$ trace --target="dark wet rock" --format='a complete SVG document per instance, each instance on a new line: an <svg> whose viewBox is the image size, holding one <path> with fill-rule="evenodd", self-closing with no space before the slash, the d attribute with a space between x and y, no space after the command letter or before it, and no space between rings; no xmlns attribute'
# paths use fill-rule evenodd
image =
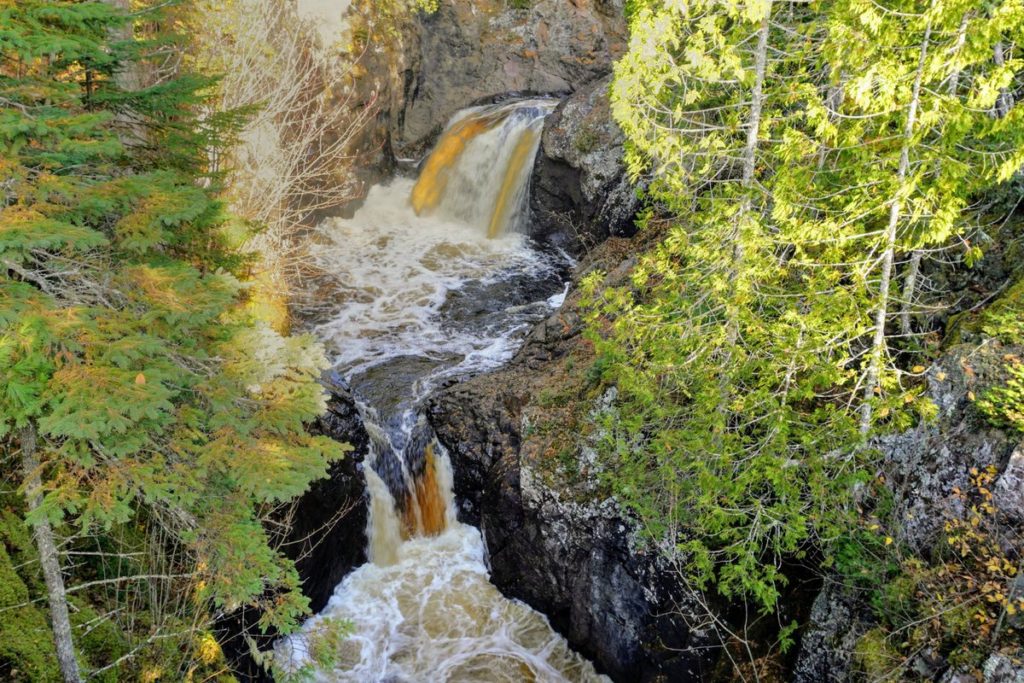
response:
<svg viewBox="0 0 1024 683"><path fill-rule="evenodd" d="M545 130L543 147L534 180L536 188L533 214L540 217L534 234L579 253L609 235L630 235L637 204L634 189L626 179L621 160L623 136L611 118L607 94L612 64L626 49L627 31L623 0L531 0L520 8L505 0L442 0L435 14L417 13L402 23L396 35L362 57L349 106L368 107L377 114L357 132L351 146L363 189L396 171L413 173L453 114L467 107L530 96L572 97L561 105ZM376 8L370 0L359 0L352 6L359 25L374 26ZM359 205L358 199L347 208L350 213Z"/></svg>
<svg viewBox="0 0 1024 683"><path fill-rule="evenodd" d="M839 582L829 580L814 600L809 621L801 638L799 655L793 673L793 683L844 683L853 679L853 655L858 641L873 625L871 617L853 594Z"/></svg>
<svg viewBox="0 0 1024 683"><path fill-rule="evenodd" d="M400 427L404 412L413 406L416 397L410 393L410 387L414 387L441 366L459 361L457 356L450 354L429 357L409 355L393 357L351 377L352 392L363 402L374 407L376 414L374 421L379 423L390 434Z"/></svg>
<svg viewBox="0 0 1024 683"><path fill-rule="evenodd" d="M705 634L691 632L682 617L690 608L676 575L635 540L635 527L586 471L594 466L591 454L577 444L555 458L568 457L582 480L568 481L552 475L531 420L541 395L552 392L544 411L561 411L561 392L571 380L564 371L571 359L582 347L578 293L570 292L566 306L534 329L516 358L503 370L452 386L432 397L429 418L453 459L456 493L462 518L481 527L491 559L493 580L502 591L544 612L570 643L616 680L707 680L723 672L713 660L716 643ZM1006 379L1007 358L1024 355L1024 349L987 341L951 347L927 372L928 393L938 408L938 418L906 432L877 439L874 444L882 454L882 472L894 489L895 512L902 523L901 541L925 556L937 545L945 519L962 512L955 489L970 490L971 468L996 467L993 502L1009 523L1020 524L1024 450L1020 438L992 426L977 409L975 399ZM814 599L809 618L799 615L803 626L798 654L787 670L794 682L847 681L856 679L854 656L858 643L878 625L865 598L836 578L827 580ZM623 282L643 247L643 235L632 240L609 240L590 253L574 277L598 266L607 274L605 286ZM907 666L925 681L956 674L936 651L919 652ZM736 606L719 605L721 616ZM993 681L1015 680L999 673ZM1002 671L1002 663L992 663L993 671Z"/></svg>
<svg viewBox="0 0 1024 683"><path fill-rule="evenodd" d="M549 311L546 302L550 297L563 291L569 268L568 260L552 256L550 267L539 272L529 270L503 274L484 280L472 280L465 283L458 289L450 292L440 310L440 314L446 326L456 329L486 329L499 326L506 327L509 314L535 321L544 318ZM529 307L537 308L535 314Z"/></svg>
<svg viewBox="0 0 1024 683"><path fill-rule="evenodd" d="M641 204L636 189L627 174L623 158L624 134L612 118L609 99L610 75L584 87L562 102L546 121L540 150L536 159L531 194L532 231L535 236L548 240L574 253L590 248L610 236L631 236L635 231L634 221Z"/></svg>
<svg viewBox="0 0 1024 683"><path fill-rule="evenodd" d="M558 382L559 365L580 342L581 321L572 300L564 309L536 327L522 350L506 369L452 386L431 398L429 416L439 438L451 455L461 518L480 527L489 552L493 581L507 596L521 599L546 615L571 644L616 681L695 681L707 678L712 662L709 635L688 630L682 615L694 610L680 590L678 575L636 541L636 525L591 481L567 486L552 480L525 419L525 410L545 387ZM629 256L632 247L627 240L614 240L605 244L581 270L597 264L609 271ZM585 452L575 455L585 461Z"/></svg>
<svg viewBox="0 0 1024 683"><path fill-rule="evenodd" d="M335 587L348 572L365 562L365 532L368 512L367 497L362 469L369 445L369 437L353 398L339 378L331 375L323 381L330 394L327 412L311 427L311 431L351 445L353 449L341 460L332 464L326 478L314 482L309 491L297 500L289 514L292 526L285 549L286 554L295 559L302 583L303 593L309 598L313 612L320 611L333 593Z"/></svg>
<svg viewBox="0 0 1024 683"><path fill-rule="evenodd" d="M391 143L397 157L418 157L452 115L460 109L510 93L531 94L564 94L609 72L613 61L625 50L626 28L622 0L531 0L526 8L515 8L505 0L442 0L436 13L419 15L412 29L405 55L403 106L392 117Z"/></svg>

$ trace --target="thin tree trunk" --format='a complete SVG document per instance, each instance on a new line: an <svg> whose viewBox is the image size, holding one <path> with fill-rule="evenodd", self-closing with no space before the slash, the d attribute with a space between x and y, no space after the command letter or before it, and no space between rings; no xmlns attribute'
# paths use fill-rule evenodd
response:
<svg viewBox="0 0 1024 683"><path fill-rule="evenodd" d="M1002 118L1006 116L1014 106L1014 99L1012 94L1008 89L1004 88L1001 90L996 103L996 113L997 117ZM1005 63L1004 46L1001 40L995 44L994 53L994 61L997 66L1002 67Z"/></svg>
<svg viewBox="0 0 1024 683"><path fill-rule="evenodd" d="M911 313L914 298L916 294L917 281L924 252L920 250L915 250L912 255L904 283L900 315L901 333L905 338L912 334ZM955 46L953 51L954 55L959 55L965 43L967 29L971 12L966 12L963 17L959 27ZM952 97L956 97L959 86L959 82L962 69L956 68L951 75L948 87L948 92Z"/></svg>
<svg viewBox="0 0 1024 683"><path fill-rule="evenodd" d="M752 100L747 132L746 144L744 150L742 184L745 189L751 187L756 169L756 153L760 129L760 125L764 103L764 86L766 74L768 41L770 29L770 17L773 3L769 1L759 28L757 51L755 55L755 80L752 92Z"/></svg>
<svg viewBox="0 0 1024 683"><path fill-rule="evenodd" d="M912 254L904 281L900 314L900 324L902 336L909 337L912 333L911 309L913 304L913 299L916 293L916 286L923 254L922 250L915 250Z"/></svg>
<svg viewBox="0 0 1024 683"><path fill-rule="evenodd" d="M751 107L748 121L746 141L744 149L741 186L748 191L752 186L756 170L756 154L764 102L764 86L767 64L767 53L772 3L769 2L758 30L758 42L755 55L755 79L751 95ZM734 230L732 236L733 248L732 263L730 271L730 282L735 283L741 269L744 258L743 246L741 236L741 224L751 207L750 197L746 196L734 220ZM738 340L739 326L737 313L734 309L729 316L727 331L727 346L731 347Z"/></svg>
<svg viewBox="0 0 1024 683"><path fill-rule="evenodd" d="M147 134L145 128L137 117L130 111L118 113L116 120L121 128L119 135L122 143L130 148L140 146L146 142ZM120 89L126 92L135 92L141 90L144 85L143 73L141 64L135 61L129 61L121 64L114 75L115 82ZM109 36L112 41L119 42L130 42L134 40L134 23L130 18L125 24L111 31ZM105 3L121 10L128 16L131 12L131 6L129 0L100 0Z"/></svg>
<svg viewBox="0 0 1024 683"><path fill-rule="evenodd" d="M142 73L139 65L135 62L123 63L115 75L115 79L119 87L126 92L134 92L142 89L143 85ZM111 31L110 36L113 40L120 42L131 42L134 38L134 21L128 20L125 24ZM103 2L121 10L127 15L131 13L131 6L129 0L102 0Z"/></svg>
<svg viewBox="0 0 1024 683"><path fill-rule="evenodd" d="M866 435L870 429L873 415L872 401L879 384L882 361L885 349L885 327L888 317L889 298L895 258L898 225L903 203L898 194L892 201L886 233L878 295L878 305L875 312L874 331L861 411L860 432ZM931 36L931 23L929 22L923 39L904 131L897 176L897 194L901 191L909 170L909 156L919 105L923 73Z"/></svg>
<svg viewBox="0 0 1024 683"><path fill-rule="evenodd" d="M729 374L724 371L729 365L733 356L733 349L739 338L740 327L737 300L737 283L743 264L744 254L741 230L746 215L751 209L751 199L746 195L733 219L732 244L732 258L729 270L729 300L726 304L726 337L725 358L720 378L720 402L718 408L720 414L725 415L730 401ZM758 30L758 40L755 56L755 79L751 95L751 107L747 125L746 143L744 148L741 185L746 191L752 187L756 169L756 154L764 102L764 87L767 65L767 56L772 4L770 0Z"/></svg>
<svg viewBox="0 0 1024 683"><path fill-rule="evenodd" d="M33 524L34 535L46 586L57 658L65 683L80 683L82 679L75 653L65 588L52 527L44 516ZM43 498L39 459L36 450L36 434L32 425L21 430L20 438L22 466L25 479L25 496L29 512L35 512L42 504Z"/></svg>
<svg viewBox="0 0 1024 683"><path fill-rule="evenodd" d="M726 313L725 330L725 350L721 364L718 387L719 397L717 413L725 418L731 398L730 375L728 371L734 356L734 348L739 339L740 330L737 282L743 265L744 253L742 238L742 224L751 208L751 199L746 192L743 200L732 220L732 231L728 238L732 248L731 262L728 271L728 290L725 308ZM746 190L752 187L756 168L756 153L764 101L764 84L767 65L767 52L772 4L770 0L758 29L758 41L754 58L755 79L751 95L751 106L747 125L746 138L742 159L742 173L741 186Z"/></svg>

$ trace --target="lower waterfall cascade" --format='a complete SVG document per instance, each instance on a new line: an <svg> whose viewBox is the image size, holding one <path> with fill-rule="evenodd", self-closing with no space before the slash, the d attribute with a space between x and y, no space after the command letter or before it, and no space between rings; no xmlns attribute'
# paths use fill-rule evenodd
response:
<svg viewBox="0 0 1024 683"><path fill-rule="evenodd" d="M402 177L373 188L352 218L327 220L316 229L315 265L322 275L306 294L306 309L301 309L311 331L327 345L337 372L351 388L371 439L364 470L370 501L366 563L345 577L322 612L308 620L300 632L279 641L274 654L285 671L312 670L313 680L324 682L588 682L607 681L557 634L544 616L519 601L506 599L490 582L484 542L478 529L457 521L450 460L421 412L424 399L441 383L498 367L511 358L530 328L563 303L570 258L535 247L523 234L529 180L544 118L555 106L550 100L528 100L465 110L452 119L415 182ZM329 669L315 669L313 654L326 643L334 648ZM334 623L352 627L347 637L321 642L318 638Z"/></svg>

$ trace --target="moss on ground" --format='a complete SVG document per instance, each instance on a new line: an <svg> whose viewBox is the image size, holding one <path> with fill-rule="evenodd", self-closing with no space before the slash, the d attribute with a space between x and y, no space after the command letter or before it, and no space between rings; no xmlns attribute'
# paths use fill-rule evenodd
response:
<svg viewBox="0 0 1024 683"><path fill-rule="evenodd" d="M9 510L4 510L0 522L0 635L0 679L14 681L30 681L42 683L60 680L60 673L50 633L44 601L34 600L35 596L19 572L19 568L24 571L29 565L13 560L8 550L12 546L16 547L23 536L24 526L17 520ZM16 552L17 556L23 557L23 552Z"/></svg>

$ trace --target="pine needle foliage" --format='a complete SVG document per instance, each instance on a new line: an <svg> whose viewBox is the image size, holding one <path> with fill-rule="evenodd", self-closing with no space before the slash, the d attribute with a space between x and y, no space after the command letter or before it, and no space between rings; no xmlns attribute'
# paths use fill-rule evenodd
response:
<svg viewBox="0 0 1024 683"><path fill-rule="evenodd" d="M45 497L26 520L32 525L44 520L70 534L108 534L136 520L159 524L168 542L183 549L175 571L188 577L198 615L254 604L263 610L263 626L288 631L307 608L293 564L273 548L261 520L272 506L302 493L344 451L339 444L306 434L303 424L324 411L324 395L316 379L326 363L321 350L309 337L284 338L246 313L246 260L230 250L225 236L233 221L217 198L218 178L206 172L208 156L236 131L240 113L199 117L211 78L187 74L164 75L129 91L120 85L127 70L151 74L176 38L164 34L159 12L128 15L109 3L54 0L0 1L0 378L0 438L8 454L25 448L25 434L35 434ZM144 21L152 35L117 39Z"/></svg>

